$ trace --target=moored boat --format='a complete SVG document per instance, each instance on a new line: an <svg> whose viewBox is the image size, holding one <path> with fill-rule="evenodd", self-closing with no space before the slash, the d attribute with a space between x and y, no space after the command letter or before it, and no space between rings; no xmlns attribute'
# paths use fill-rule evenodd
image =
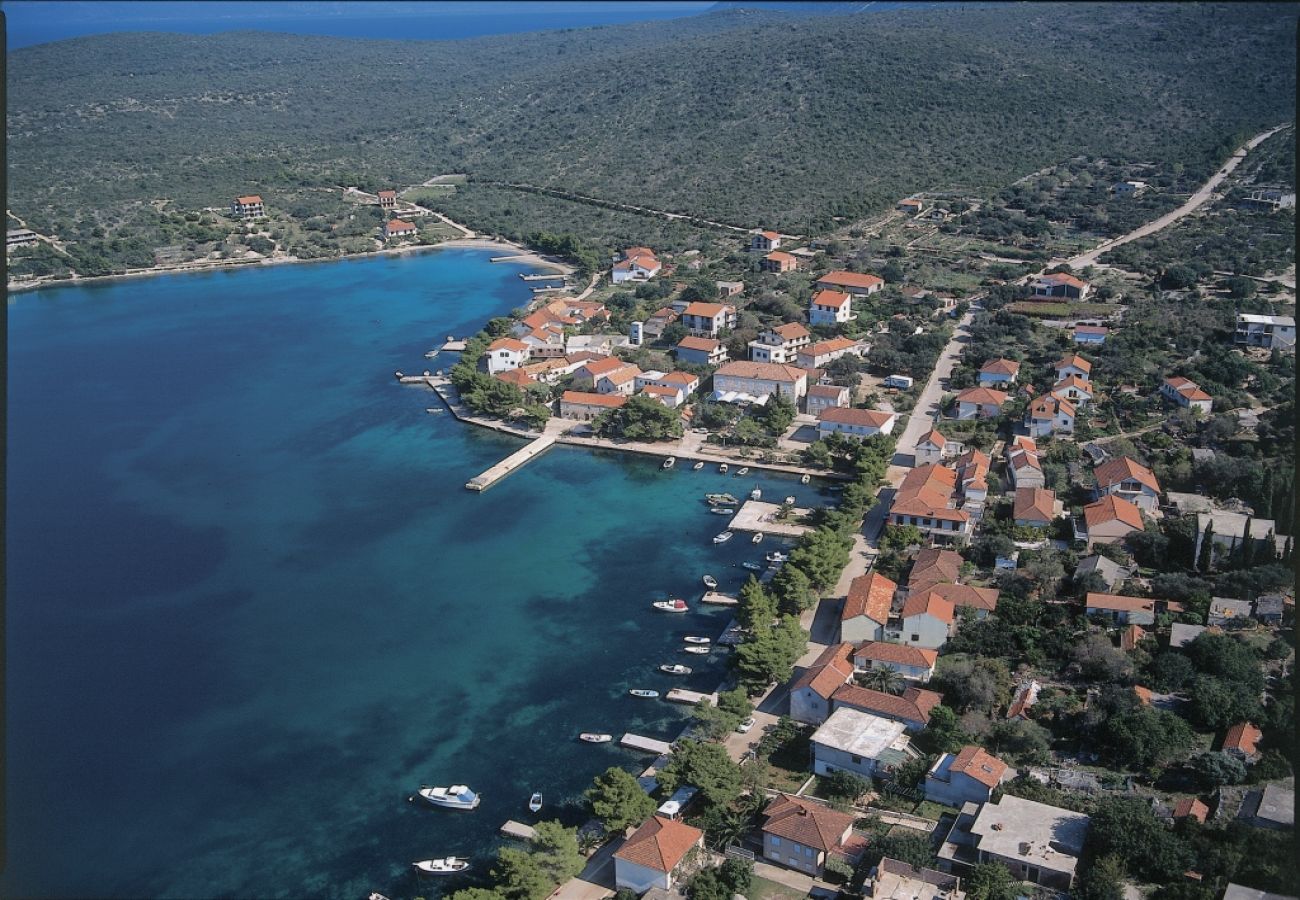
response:
<svg viewBox="0 0 1300 900"><path fill-rule="evenodd" d="M760 500L762 495L761 489L757 485L750 493L750 499L755 500Z"/></svg>
<svg viewBox="0 0 1300 900"><path fill-rule="evenodd" d="M598 744L612 742L612 735L608 734L584 732L579 735L579 739L585 742Z"/></svg>
<svg viewBox="0 0 1300 900"><path fill-rule="evenodd" d="M669 456L664 461L662 465L662 469L669 469L674 466L676 461L675 457Z"/></svg>
<svg viewBox="0 0 1300 900"><path fill-rule="evenodd" d="M422 786L416 793L430 804L446 808L470 810L476 809L480 802L480 796L464 785L454 785L449 787L438 787Z"/></svg>
<svg viewBox="0 0 1300 900"><path fill-rule="evenodd" d="M691 645L683 648L683 652L699 655L705 655L710 652L710 648L706 646Z"/></svg>
<svg viewBox="0 0 1300 900"><path fill-rule="evenodd" d="M766 555L765 560L771 563L778 562L784 562L788 560L788 554L778 550Z"/></svg>
<svg viewBox="0 0 1300 900"><path fill-rule="evenodd" d="M805 474L800 478L801 484L810 484L810 474Z"/></svg>
<svg viewBox="0 0 1300 900"><path fill-rule="evenodd" d="M716 544L721 544L727 542L733 537L733 533L730 531L725 531L713 537L713 542Z"/></svg>
<svg viewBox="0 0 1300 900"><path fill-rule="evenodd" d="M692 468L696 471L701 470L704 465L704 461L697 461Z"/></svg>
<svg viewBox="0 0 1300 900"><path fill-rule="evenodd" d="M678 664L663 664L659 666L659 670L667 674L678 675L687 675L691 674L693 670L689 667Z"/></svg>
<svg viewBox="0 0 1300 900"><path fill-rule="evenodd" d="M689 607L685 601L679 598L672 598L672 599L661 601L655 601L651 604L653 608L661 611L677 613L683 613L689 610Z"/></svg>
<svg viewBox="0 0 1300 900"><path fill-rule="evenodd" d="M785 504L792 506L796 503L796 497L792 495L785 497Z"/></svg>
<svg viewBox="0 0 1300 900"><path fill-rule="evenodd" d="M433 859L418 861L412 864L416 869L427 874L452 874L464 871L469 868L469 861L463 858L451 857Z"/></svg>
<svg viewBox="0 0 1300 900"><path fill-rule="evenodd" d="M655 690L645 689L631 689L628 693L632 696L640 698L656 698L659 696L659 692Z"/></svg>
<svg viewBox="0 0 1300 900"><path fill-rule="evenodd" d="M762 571L763 567L761 564L750 561L746 561L741 564L743 568L754 572Z"/></svg>
<svg viewBox="0 0 1300 900"><path fill-rule="evenodd" d="M748 467L743 467L738 470L737 475L739 477L747 475L749 470Z"/></svg>
<svg viewBox="0 0 1300 900"><path fill-rule="evenodd" d="M728 465L725 463L721 463L719 466L719 472L725 475L728 471Z"/></svg>
<svg viewBox="0 0 1300 900"><path fill-rule="evenodd" d="M735 508L725 507L713 507L710 512L717 515L733 515L735 512Z"/></svg>
<svg viewBox="0 0 1300 900"><path fill-rule="evenodd" d="M531 796L528 805L529 810L534 813L539 811L542 807L543 803L543 796L541 792L534 792Z"/></svg>
<svg viewBox="0 0 1300 900"><path fill-rule="evenodd" d="M684 642L695 644L709 644L712 642L710 637L688 635L683 638Z"/></svg>
<svg viewBox="0 0 1300 900"><path fill-rule="evenodd" d="M729 493L709 493L705 495L706 502L713 506L723 505L734 506L738 504L739 500L734 496Z"/></svg>
<svg viewBox="0 0 1300 900"><path fill-rule="evenodd" d="M702 577L703 584L712 590L718 586L717 580L711 575L707 574Z"/></svg>
<svg viewBox="0 0 1300 900"><path fill-rule="evenodd" d="M755 532L751 540L753 544L757 544L761 542L764 536L762 532Z"/></svg>

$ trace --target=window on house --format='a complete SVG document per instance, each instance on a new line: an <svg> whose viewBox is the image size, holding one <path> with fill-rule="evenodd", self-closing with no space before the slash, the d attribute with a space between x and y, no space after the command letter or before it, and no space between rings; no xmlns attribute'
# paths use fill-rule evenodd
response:
<svg viewBox="0 0 1300 900"><path fill-rule="evenodd" d="M781 839L777 836L770 836L772 846L777 847L781 845Z"/></svg>
<svg viewBox="0 0 1300 900"><path fill-rule="evenodd" d="M855 764L861 764L862 760L861 756L855 755L851 755L851 761Z"/></svg>
<svg viewBox="0 0 1300 900"><path fill-rule="evenodd" d="M919 634L912 634L911 637L911 641L915 643L915 642L919 642Z"/></svg>

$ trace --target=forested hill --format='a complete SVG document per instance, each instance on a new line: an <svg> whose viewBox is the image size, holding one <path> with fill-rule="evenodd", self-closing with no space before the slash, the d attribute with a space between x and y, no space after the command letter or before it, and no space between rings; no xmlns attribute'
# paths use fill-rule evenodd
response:
<svg viewBox="0 0 1300 900"><path fill-rule="evenodd" d="M72 40L17 50L8 63L9 206L38 228L85 210L165 197L188 209L224 203L236 192L316 184L409 185L441 172L468 172L474 179L525 182L745 224L764 222L797 231L835 215L859 216L915 189L990 188L1077 153L1106 155L1208 171L1235 136L1293 118L1296 5L1022 5L917 7L849 15L803 17L739 9L665 22L442 42L384 42L258 33L195 36L135 33Z"/></svg>

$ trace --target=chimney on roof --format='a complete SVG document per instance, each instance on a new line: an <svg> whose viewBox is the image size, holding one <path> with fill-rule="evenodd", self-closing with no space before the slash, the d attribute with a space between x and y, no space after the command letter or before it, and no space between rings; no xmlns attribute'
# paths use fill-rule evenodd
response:
<svg viewBox="0 0 1300 900"><path fill-rule="evenodd" d="M1032 844L1029 842L1019 842L1019 853L1022 855L1028 855L1032 848Z"/></svg>

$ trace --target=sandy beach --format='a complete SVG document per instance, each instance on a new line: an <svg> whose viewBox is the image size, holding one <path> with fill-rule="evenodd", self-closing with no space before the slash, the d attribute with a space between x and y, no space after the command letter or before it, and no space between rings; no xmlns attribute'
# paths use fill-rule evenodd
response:
<svg viewBox="0 0 1300 900"><path fill-rule="evenodd" d="M7 289L10 294L55 285L78 285L170 274L200 272L257 266L308 263L319 263L393 255L402 255L450 248L479 249L497 251L512 262L552 269L567 275L576 271L573 266L552 258L544 256L512 242L498 239L497 238L459 238L426 245L395 247L318 259L302 259L286 256L251 259L235 259L196 261L173 266L156 266L114 274L98 276L76 276L61 278L46 276L20 282L8 281Z"/></svg>

